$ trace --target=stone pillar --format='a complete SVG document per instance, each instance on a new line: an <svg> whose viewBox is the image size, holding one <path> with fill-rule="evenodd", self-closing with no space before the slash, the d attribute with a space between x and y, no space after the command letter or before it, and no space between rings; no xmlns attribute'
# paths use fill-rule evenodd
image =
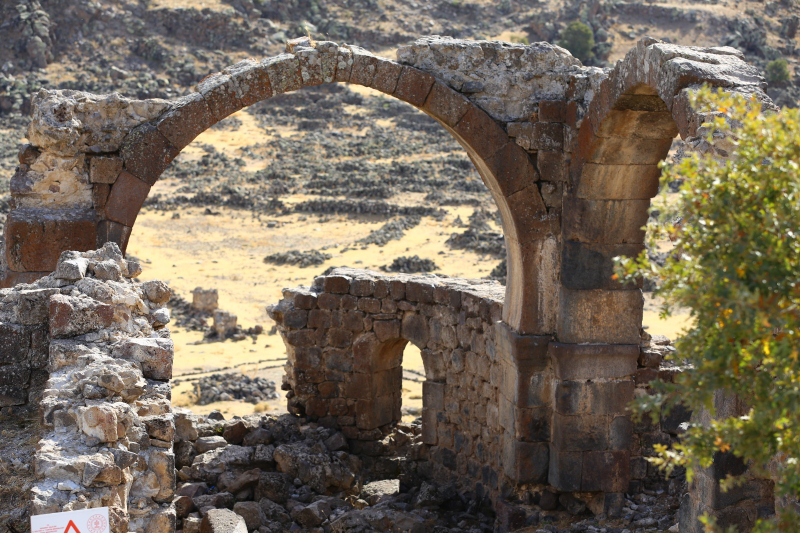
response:
<svg viewBox="0 0 800 533"><path fill-rule="evenodd" d="M639 345L569 344L551 343L548 350L553 366L553 384L555 401L550 459L549 482L556 489L567 492L604 492L604 511L612 516L620 512L624 494L627 490L630 477L630 453L632 434L632 423L627 414L627 405L633 398L634 385L633 376L636 372L639 349Z"/></svg>
<svg viewBox="0 0 800 533"><path fill-rule="evenodd" d="M548 336L520 335L503 322L494 324L497 353L504 375L498 396L500 421L503 431L502 439L503 471L514 485L547 483L552 412L552 374L547 347L552 338Z"/></svg>

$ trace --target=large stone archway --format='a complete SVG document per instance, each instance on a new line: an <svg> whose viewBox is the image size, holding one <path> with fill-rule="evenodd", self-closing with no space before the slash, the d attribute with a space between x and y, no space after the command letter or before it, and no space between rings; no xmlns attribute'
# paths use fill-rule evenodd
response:
<svg viewBox="0 0 800 533"><path fill-rule="evenodd" d="M442 124L466 150L495 199L502 216L507 247L509 275L504 300L480 298L473 316L463 315L473 359L485 365L477 395L488 430L472 436L470 447L456 450L447 433L427 444L450 451L433 460L502 497L547 484L560 491L599 494L608 513L618 509L631 478L633 426L625 411L637 385L643 306L641 287L621 285L611 278L613 256L636 254L642 249L649 202L658 190L659 166L678 133L693 150L729 158L731 146L725 138L707 141L706 116L692 109L689 95L704 83L755 98L771 109L760 74L734 49L681 47L645 38L611 70L583 67L563 50L543 42L529 46L429 37L399 50L397 63L354 47L304 41L290 44L287 53L260 61L246 60L202 81L194 92L174 102L129 100L60 91L45 91L36 97L28 145L20 155L20 168L11 185L16 207L9 215L5 234L6 284L37 277L54 267L62 250L85 250L112 240L125 249L139 211L152 186L174 158L196 136L235 111L276 94L323 83L344 82L371 87L416 106ZM397 366L354 368L361 353L357 340L377 335L374 324L460 308L468 291L443 290L460 295L458 302L431 296L385 295L397 308L361 317L357 330L331 344L331 324L309 324L310 311L332 311L342 320L365 299L376 299L375 294L360 294L351 281L369 281L371 274L342 274L341 288L322 286L309 293L289 293L277 317L288 343L294 408L313 418L330 417L360 442L376 437L369 431L396 418L394 391L381 395L375 381L396 382ZM331 347L350 364L336 371L337 385L319 389L326 377L309 371ZM460 395L462 374L446 372L431 380L430 391ZM471 468L466 456L479 445L488 451L487 470ZM351 397L345 384L366 379L375 398ZM454 428L464 419L456 412L436 417L436 427ZM367 353L380 360L382 343L371 343ZM456 350L440 338L428 349ZM426 318L418 328L441 328ZM384 339L393 343L408 339L402 335ZM305 319L287 323L287 313Z"/></svg>
<svg viewBox="0 0 800 533"><path fill-rule="evenodd" d="M463 146L490 191L501 214L503 229L510 251L547 237L554 239L558 229L557 215L549 215L538 188L539 174L529 154L509 138L501 125L474 103L427 72L370 53L357 47L301 40L287 45L287 53L260 61L245 60L205 79L196 87L197 91L168 104L157 116L130 129L115 154L87 155L94 209L82 212L47 213L55 221L43 228L36 227L45 214L24 209L12 211L7 232L7 262L11 278L25 279L52 270L60 252L66 249L82 249L112 241L125 250L139 211L151 188L174 158L198 135L234 112L275 95L325 83L344 82L372 88L411 104L435 119ZM557 276L554 259L542 264L550 272L531 277L522 272L518 251L509 253L510 297L505 319L518 330L534 332L550 328L555 318L553 289ZM45 95L35 104L39 112L48 115L35 124L45 124L34 135L59 121L63 106L59 99L61 95ZM30 235L37 233L50 246L32 245ZM554 258L557 251L551 245L549 251ZM13 273L30 273L24 277Z"/></svg>

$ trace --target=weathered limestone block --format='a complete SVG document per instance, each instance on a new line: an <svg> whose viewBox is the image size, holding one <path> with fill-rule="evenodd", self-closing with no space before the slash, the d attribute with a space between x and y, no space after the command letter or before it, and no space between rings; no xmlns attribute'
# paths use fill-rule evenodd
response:
<svg viewBox="0 0 800 533"><path fill-rule="evenodd" d="M549 43L533 43L529 45L511 45L497 41L467 41L444 37L426 37L398 49L397 56L399 62L424 70L442 80L455 90L465 93L470 99L496 119L503 121L524 120L536 111L536 103L542 99L559 100L564 98L571 74L578 72L581 64L565 50Z"/></svg>
<svg viewBox="0 0 800 533"><path fill-rule="evenodd" d="M80 209L59 209L25 208L11 211L8 216L5 229L6 257L8 268L17 272L36 271L54 271L60 254L67 250L77 250L84 251L94 248L96 241L96 219L93 211Z"/></svg>
<svg viewBox="0 0 800 533"><path fill-rule="evenodd" d="M174 346L172 340L167 338L133 338L127 340L114 350L114 356L123 359L134 361L141 364L144 375L147 379L162 380L169 380L172 376L172 363L174 351Z"/></svg>
<svg viewBox="0 0 800 533"><path fill-rule="evenodd" d="M33 145L43 150L59 156L70 157L76 156L80 153L104 153L117 151L128 132L135 127L156 117L169 107L169 102L160 99L138 100L130 99L115 93L104 95L96 95L78 91L41 89L34 97L32 104L32 121L28 130L28 138Z"/></svg>

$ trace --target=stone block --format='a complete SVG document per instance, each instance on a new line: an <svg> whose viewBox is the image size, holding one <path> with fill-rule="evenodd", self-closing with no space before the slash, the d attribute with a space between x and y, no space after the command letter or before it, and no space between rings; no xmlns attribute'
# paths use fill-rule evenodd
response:
<svg viewBox="0 0 800 533"><path fill-rule="evenodd" d="M384 342L400 338L401 324L400 320L376 320L373 324L373 330L380 342Z"/></svg>
<svg viewBox="0 0 800 533"><path fill-rule="evenodd" d="M272 96L272 90L267 71L262 64L250 59L246 59L226 68L223 72L229 76L234 82L237 88L237 95L240 101L243 106L249 106Z"/></svg>
<svg viewBox="0 0 800 533"><path fill-rule="evenodd" d="M549 236L521 244L507 235L508 278L505 301L502 310L502 320L521 333L538 335L551 334L556 330L559 286L560 255L560 245L557 236ZM517 287L527 287L524 291L514 289Z"/></svg>
<svg viewBox="0 0 800 533"><path fill-rule="evenodd" d="M394 92L394 96L417 107L422 107L426 100L436 79L432 75L412 67L404 66L399 78Z"/></svg>
<svg viewBox="0 0 800 533"><path fill-rule="evenodd" d="M140 363L145 378L154 380L165 381L171 379L173 362L174 346L171 339L157 338L133 338L125 341L113 351L113 356Z"/></svg>
<svg viewBox="0 0 800 533"><path fill-rule="evenodd" d="M570 492L576 492L581 490L581 486L583 465L583 452L571 452L563 451L554 444L550 446L548 478L548 484L559 491Z"/></svg>
<svg viewBox="0 0 800 533"><path fill-rule="evenodd" d="M429 445L436 445L438 432L437 411L430 408L424 407L422 410L422 442Z"/></svg>
<svg viewBox="0 0 800 533"><path fill-rule="evenodd" d="M602 451L609 449L609 417L605 415L589 415L567 416L555 412L553 416L553 445L560 451Z"/></svg>
<svg viewBox="0 0 800 533"><path fill-rule="evenodd" d="M471 150L474 150L478 157L485 160L491 157L501 150L508 142L508 136L501 126L487 114L476 106L472 105L454 128L455 132Z"/></svg>
<svg viewBox="0 0 800 533"><path fill-rule="evenodd" d="M354 279L350 286L350 294L359 297L363 297L372 296L375 290L376 281L370 279Z"/></svg>
<svg viewBox="0 0 800 533"><path fill-rule="evenodd" d="M110 185L106 184L101 184L100 183L92 185L92 204L94 208L98 210L102 210L105 206L110 192Z"/></svg>
<svg viewBox="0 0 800 533"><path fill-rule="evenodd" d="M32 329L17 324L7 323L0 323L0 363L7 364L23 363L28 361L30 356L31 342L31 335Z"/></svg>
<svg viewBox="0 0 800 533"><path fill-rule="evenodd" d="M394 401L393 396L383 396L370 399L357 400L356 405L356 426L360 429L374 429L394 421Z"/></svg>
<svg viewBox="0 0 800 533"><path fill-rule="evenodd" d="M311 48L302 47L295 50L294 55L298 60L300 67L300 76L304 87L319 85L324 83L322 71L322 65L320 59L320 54L318 50Z"/></svg>
<svg viewBox="0 0 800 533"><path fill-rule="evenodd" d="M544 407L525 408L515 407L515 439L525 442L539 442L546 443L550 441L551 433L551 420L552 408L548 405Z"/></svg>
<svg viewBox="0 0 800 533"><path fill-rule="evenodd" d="M598 127L595 135L600 138L615 137L623 137L661 140L666 139L674 139L678 134L678 129L671 112L665 111L639 111L628 109L624 110L613 110L608 113Z"/></svg>
<svg viewBox="0 0 800 533"><path fill-rule="evenodd" d="M609 379L631 376L636 372L639 349L639 345L582 344L567 344L554 342L548 345L548 354L552 362L555 377L561 380Z"/></svg>
<svg viewBox="0 0 800 533"><path fill-rule="evenodd" d="M535 371L544 371L547 367L548 361L547 350L552 337L544 335L529 335L519 334L504 322L499 322L494 325L495 343L498 356L502 359L510 363L515 367L522 361L530 362L531 366L528 370Z"/></svg>
<svg viewBox="0 0 800 533"><path fill-rule="evenodd" d="M513 226L513 231L517 241L523 244L532 241L541 239L557 230L553 226L546 207L536 184L531 184L526 187L508 196L506 202L508 212L507 217Z"/></svg>
<svg viewBox="0 0 800 533"><path fill-rule="evenodd" d="M648 200L657 194L661 172L657 165L621 165L586 163L583 168L576 185L575 194L578 198L593 200Z"/></svg>
<svg viewBox="0 0 800 533"><path fill-rule="evenodd" d="M567 181L566 163L562 151L554 150L541 150L536 153L537 162L537 166L541 180L553 182L563 182Z"/></svg>
<svg viewBox="0 0 800 533"><path fill-rule="evenodd" d="M132 130L126 137L120 149L126 171L140 179L148 185L154 184L169 164L178 155L179 150L171 144L158 130L155 126L149 123L145 123Z"/></svg>
<svg viewBox="0 0 800 533"><path fill-rule="evenodd" d="M19 272L30 272L53 271L62 252L69 250L84 251L94 249L97 239L95 214L93 210L69 209L22 208L10 211L7 217L5 229L6 259L9 270Z"/></svg>
<svg viewBox="0 0 800 533"><path fill-rule="evenodd" d="M116 181L117 177L122 170L123 162L121 158L112 156L94 156L89 159L89 165L90 169L89 176L91 183L100 184L112 184Z"/></svg>
<svg viewBox="0 0 800 533"><path fill-rule="evenodd" d="M564 198L563 209L563 237L565 241L612 244L623 243L633 243L640 244L644 242L645 232L644 228L648 218L649 200L592 200L577 198L569 194Z"/></svg>
<svg viewBox="0 0 800 533"><path fill-rule="evenodd" d="M439 411L444 410L445 396L445 385L446 384L427 380L423 382L423 404L425 408L433 409Z"/></svg>
<svg viewBox="0 0 800 533"><path fill-rule="evenodd" d="M97 248L101 247L107 242L112 242L116 243L124 254L126 251L129 240L131 234L132 228L111 220L102 220L97 225Z"/></svg>
<svg viewBox="0 0 800 533"><path fill-rule="evenodd" d="M581 343L638 344L640 340L640 331L643 313L643 297L640 290L572 290L562 287L560 294L559 318L557 328L558 340L565 343Z"/></svg>
<svg viewBox="0 0 800 533"><path fill-rule="evenodd" d="M564 415L594 415L621 414L626 412L628 404L633 400L634 384L633 380L614 380L610 381L559 381L555 388L555 411Z"/></svg>
<svg viewBox="0 0 800 533"><path fill-rule="evenodd" d="M150 185L129 172L123 171L112 188L105 206L106 217L112 221L131 228L134 224L140 210L150 190Z"/></svg>
<svg viewBox="0 0 800 533"><path fill-rule="evenodd" d="M325 278L323 287L325 292L337 294L348 294L350 291L350 277L332 275Z"/></svg>
<svg viewBox="0 0 800 533"><path fill-rule="evenodd" d="M430 115L451 128L456 126L460 119L465 115L471 104L465 97L440 82L436 81L431 88L430 92L423 106L423 110Z"/></svg>
<svg viewBox="0 0 800 533"><path fill-rule="evenodd" d="M349 46L352 53L353 62L351 70L349 82L353 84L370 87L371 83L375 76L377 69L378 58L362 48L355 46Z"/></svg>
<svg viewBox="0 0 800 533"><path fill-rule="evenodd" d="M375 74L369 86L386 94L392 95L396 88L403 66L393 61L378 56Z"/></svg>
<svg viewBox="0 0 800 533"><path fill-rule="evenodd" d="M499 192L503 197L508 197L534 184L539 178L529 154L513 143L507 142L500 150L485 162L499 188Z"/></svg>
<svg viewBox="0 0 800 533"><path fill-rule="evenodd" d="M434 302L433 294L435 285L431 282L412 280L406 284L406 299L412 302L416 302L426 304L430 304Z"/></svg>
<svg viewBox="0 0 800 533"><path fill-rule="evenodd" d="M538 117L540 122L565 122L566 118L566 101L562 100L551 100L553 101L544 100L539 102L539 113Z"/></svg>
<svg viewBox="0 0 800 533"><path fill-rule="evenodd" d="M610 137L601 139L593 145L589 153L588 162L593 163L620 165L654 165L666 158L672 143L672 138L662 139L654 139L619 137Z"/></svg>
<svg viewBox="0 0 800 533"><path fill-rule="evenodd" d="M428 323L423 316L415 314L407 314L403 319L401 327L401 336L421 349L426 347L429 337Z"/></svg>
<svg viewBox="0 0 800 533"><path fill-rule="evenodd" d="M632 283L622 283L615 279L615 266L614 257L625 257L636 258L644 248L644 244L602 244L567 241L562 245L561 278L563 286L569 289L578 290L604 289L615 290L641 288L643 283L641 278Z"/></svg>
<svg viewBox="0 0 800 533"><path fill-rule="evenodd" d="M181 150L195 138L214 124L217 120L205 98L200 93L194 92L175 100L172 105L158 120L155 127L176 149Z"/></svg>
<svg viewBox="0 0 800 533"><path fill-rule="evenodd" d="M564 125L560 123L537 122L533 124L533 130L531 140L531 149L536 150L550 150L561 151L564 147Z"/></svg>
<svg viewBox="0 0 800 533"><path fill-rule="evenodd" d="M632 445L633 435L633 424L631 420L628 416L614 416L609 427L609 447L613 450L630 450Z"/></svg>
<svg viewBox="0 0 800 533"><path fill-rule="evenodd" d="M202 520L200 527L200 533L247 533L248 531L245 519L228 509L211 509L205 515Z"/></svg>
<svg viewBox="0 0 800 533"><path fill-rule="evenodd" d="M215 122L219 121L234 113L243 107L237 96L237 88L235 83L228 75L220 73L215 73L204 78L196 87L198 93L200 93L206 102Z"/></svg>
<svg viewBox="0 0 800 533"><path fill-rule="evenodd" d="M600 491L610 493L620 493L627 490L630 478L630 451L590 451L583 454L583 463L581 485L581 491Z"/></svg>
<svg viewBox="0 0 800 533"><path fill-rule="evenodd" d="M337 49L336 64L336 68L334 81L339 82L349 82L353 63L353 53L349 48L341 47Z"/></svg>
<svg viewBox="0 0 800 533"><path fill-rule="evenodd" d="M293 54L280 54L280 55L267 58L261 62L261 67L266 70L270 83L273 94L285 93L300 89L303 85L300 73L300 67L298 59Z"/></svg>
<svg viewBox="0 0 800 533"><path fill-rule="evenodd" d="M502 460L504 473L516 483L522 484L531 483L546 483L549 469L550 452L548 443L531 443L518 441L505 432L503 436Z"/></svg>

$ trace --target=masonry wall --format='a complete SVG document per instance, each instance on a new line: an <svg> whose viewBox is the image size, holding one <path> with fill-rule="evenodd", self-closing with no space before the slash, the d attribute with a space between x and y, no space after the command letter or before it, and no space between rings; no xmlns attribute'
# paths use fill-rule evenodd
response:
<svg viewBox="0 0 800 533"><path fill-rule="evenodd" d="M437 480L459 480L471 490L477 485L496 493L504 477L502 456L506 439L514 439L513 422L502 417L498 409L507 362L497 350L495 324L500 318L504 288L495 282L454 280L416 276L387 276L367 271L337 269L331 275L317 278L312 288L285 290L283 301L269 309L287 346L286 384L290 411L338 428L350 439L363 442L362 448L382 438L391 424L401 419L402 355L408 341L421 349L426 378L423 384L423 442L428 445Z"/></svg>
<svg viewBox="0 0 800 533"><path fill-rule="evenodd" d="M37 480L31 491L30 513L37 514L109 506L112 533L171 533L175 528L175 510L172 501L175 492L174 427L170 402L173 344L165 327L170 315L164 307L170 293L165 284L157 281L135 284L129 280L142 272L137 262L125 260L117 245L110 242L98 251L62 253L52 273L29 285L22 284L0 291L0 401L5 415L21 409L37 409L41 416L41 436L32 462Z"/></svg>

